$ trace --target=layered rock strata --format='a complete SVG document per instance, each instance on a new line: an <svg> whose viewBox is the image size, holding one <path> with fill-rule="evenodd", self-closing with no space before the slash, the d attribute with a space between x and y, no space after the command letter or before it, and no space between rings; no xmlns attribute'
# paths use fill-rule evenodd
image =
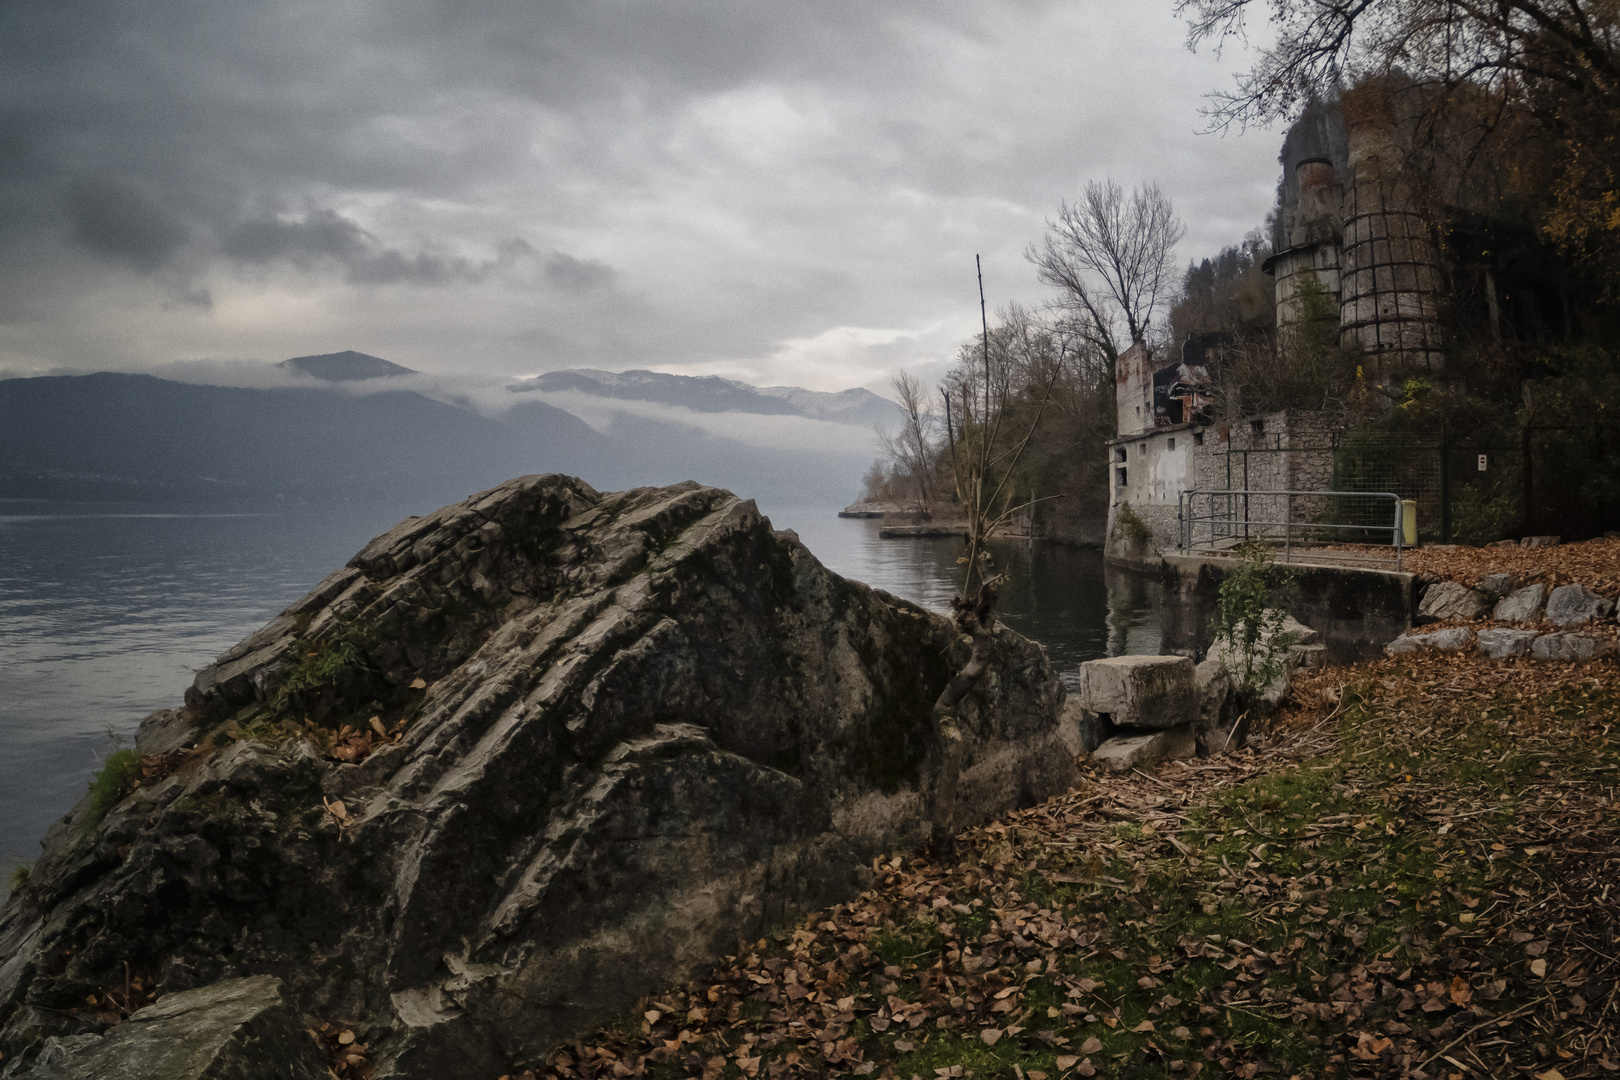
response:
<svg viewBox="0 0 1620 1080"><path fill-rule="evenodd" d="M601 495L578 480L546 475L516 480L383 534L302 600L197 676L182 709L156 714L142 727L137 786L110 808L88 799L54 829L30 882L0 914L0 1047L9 1062L34 1053L46 1037L100 1033L120 1017L84 1004L116 986L148 985L170 994L235 976L274 975L303 1014L352 1025L386 1078L494 1074L527 1060L804 909L854 893L872 856L919 843L937 755L929 708L968 648L945 618L830 573L789 533L776 533L750 502L695 484ZM962 825L1066 789L1074 778L1075 731L1043 649L1001 629L992 666L960 710L967 742L955 805Z"/></svg>

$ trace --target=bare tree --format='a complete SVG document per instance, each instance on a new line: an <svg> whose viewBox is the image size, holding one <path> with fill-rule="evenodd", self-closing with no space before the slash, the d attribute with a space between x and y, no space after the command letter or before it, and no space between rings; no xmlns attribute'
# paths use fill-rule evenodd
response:
<svg viewBox="0 0 1620 1080"><path fill-rule="evenodd" d="M1048 232L1040 245L1031 245L1025 255L1036 266L1040 281L1061 291L1060 303L1076 330L1106 356L1110 374L1119 353L1134 342L1145 341L1156 310L1167 300L1176 284L1171 256L1185 229L1167 196L1154 184L1137 187L1128 196L1115 180L1089 181L1079 202L1061 204L1057 219L1048 221Z"/></svg>
<svg viewBox="0 0 1620 1080"><path fill-rule="evenodd" d="M1019 466L1047 408L1062 362L1048 365L1019 364L1017 350L1003 347L992 350L980 271L981 331L977 363L965 363L954 372L943 387L948 455L956 495L967 519L962 589L951 601L954 624L970 641L969 659L948 681L932 709L940 741L933 804L930 811L931 849L946 855L954 848L956 790L962 746L959 709L963 700L988 671L993 658L997 608L1003 576L995 571L989 549L990 536L1036 500L1019 500L1016 482ZM1031 331L1027 319L1015 319L1011 327L998 327L998 340L1016 342Z"/></svg>
<svg viewBox="0 0 1620 1080"><path fill-rule="evenodd" d="M1254 66L1238 78L1235 89L1216 94L1209 114L1215 127L1264 122L1293 115L1312 97L1327 96L1365 79L1399 73L1417 82L1446 88L1487 87L1536 106L1537 88L1555 90L1539 106L1551 123L1568 122L1558 105L1577 98L1607 110L1620 103L1620 67L1616 50L1620 7L1609 0L1247 0L1178 0L1175 11L1188 22L1188 47L1246 38L1246 22L1256 7L1264 10L1277 44L1262 50Z"/></svg>
<svg viewBox="0 0 1620 1080"><path fill-rule="evenodd" d="M931 513L934 500L934 475L938 464L939 448L937 444L938 420L929 405L929 395L918 378L901 371L890 380L903 414L901 429L896 433L879 430L879 439L882 452L893 464L893 475L904 482L906 493L913 509L925 515Z"/></svg>

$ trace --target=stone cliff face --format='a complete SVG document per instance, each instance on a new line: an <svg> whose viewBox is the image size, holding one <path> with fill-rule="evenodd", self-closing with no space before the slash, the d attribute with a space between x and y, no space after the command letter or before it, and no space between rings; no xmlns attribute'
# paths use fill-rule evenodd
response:
<svg viewBox="0 0 1620 1080"><path fill-rule="evenodd" d="M88 799L53 829L31 881L0 915L0 1047L10 1064L47 1036L100 1031L152 997L239 976L275 975L304 1014L354 1024L386 1076L495 1075L589 1026L802 910L857 891L872 855L919 843L935 745L928 709L967 649L944 618L830 573L789 533L776 533L749 501L694 484L605 495L564 476L525 477L385 533L298 603L197 676L182 709L155 714L141 728L136 784L109 811ZM1073 781L1074 734L1059 685L1039 647L1004 629L995 664L966 707L969 744L957 805L963 825L1064 789Z"/></svg>

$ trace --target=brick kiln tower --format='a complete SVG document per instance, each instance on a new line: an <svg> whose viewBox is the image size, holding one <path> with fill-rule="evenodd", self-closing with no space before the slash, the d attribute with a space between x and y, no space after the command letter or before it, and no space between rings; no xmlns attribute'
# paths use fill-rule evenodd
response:
<svg viewBox="0 0 1620 1080"><path fill-rule="evenodd" d="M1403 170L1403 125L1396 114L1397 96L1382 86L1375 85L1347 92L1342 103L1351 181L1345 194L1341 273L1341 344L1367 353L1371 370L1384 377L1403 369L1439 373L1444 367L1443 337L1440 324L1441 278L1432 222L1421 212Z"/></svg>

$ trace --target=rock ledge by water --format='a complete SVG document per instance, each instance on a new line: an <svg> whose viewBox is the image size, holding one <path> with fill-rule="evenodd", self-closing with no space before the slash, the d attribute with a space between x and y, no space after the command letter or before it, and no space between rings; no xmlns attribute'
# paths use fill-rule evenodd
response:
<svg viewBox="0 0 1620 1080"><path fill-rule="evenodd" d="M353 1025L386 1078L495 1074L552 1046L800 911L858 891L873 856L919 843L936 752L928 709L966 649L946 619L828 572L791 534L774 532L749 501L695 483L605 495L564 476L518 479L382 535L302 600L197 676L182 708L152 716L140 733L141 783L103 817L88 799L53 829L30 883L0 913L0 1047L10 1064L36 1053L45 1038L101 1033L120 1018L106 994L127 978L166 995L240 976L273 975L302 1015ZM969 744L956 808L964 825L1066 789L1074 778L1075 733L1043 649L1003 629L994 666L963 709Z"/></svg>

